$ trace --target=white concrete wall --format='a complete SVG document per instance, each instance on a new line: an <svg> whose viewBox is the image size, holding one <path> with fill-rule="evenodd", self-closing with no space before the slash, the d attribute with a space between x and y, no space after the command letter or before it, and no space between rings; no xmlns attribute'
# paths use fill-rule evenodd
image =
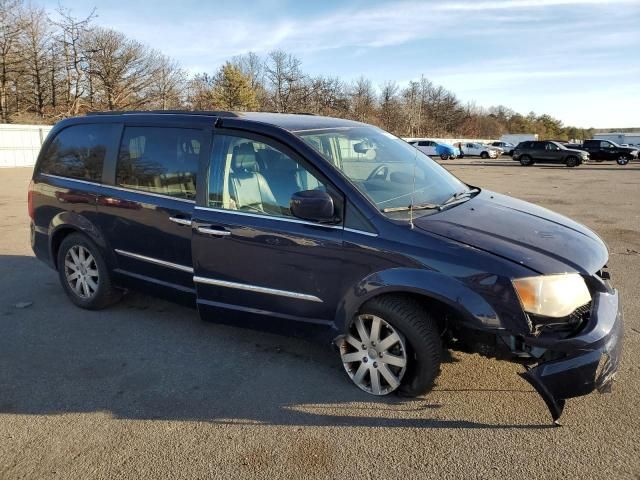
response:
<svg viewBox="0 0 640 480"><path fill-rule="evenodd" d="M35 163L42 144L52 127L44 125L30 125L0 124L0 167L26 167L33 166Z"/></svg>

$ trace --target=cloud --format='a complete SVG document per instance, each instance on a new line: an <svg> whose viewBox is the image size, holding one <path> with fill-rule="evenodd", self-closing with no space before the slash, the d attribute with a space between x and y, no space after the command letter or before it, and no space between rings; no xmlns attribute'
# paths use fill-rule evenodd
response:
<svg viewBox="0 0 640 480"><path fill-rule="evenodd" d="M476 1L454 2L441 4L434 7L436 10L447 11L467 11L474 10L478 11L489 10L502 10L507 9L509 10L531 8L539 8L559 6L584 5L593 4L604 5L618 3L637 3L637 0L543 0L504 0L500 1Z"/></svg>

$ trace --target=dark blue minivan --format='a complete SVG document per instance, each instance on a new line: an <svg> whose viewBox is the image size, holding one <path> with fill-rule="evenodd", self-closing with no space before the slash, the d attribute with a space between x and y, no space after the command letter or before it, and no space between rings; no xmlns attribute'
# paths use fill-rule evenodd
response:
<svg viewBox="0 0 640 480"><path fill-rule="evenodd" d="M622 317L618 294L609 284L607 247L598 236L585 227L546 209L463 183L409 144L378 128L353 121L309 115L176 111L91 114L58 122L49 135L40 153L29 192L32 246L36 255L58 271L61 283L70 300L82 308L101 309L118 300L127 288L137 289L197 307L202 319L333 341L350 380L366 392L380 396L396 391L412 396L428 392L438 374L444 347L522 363L524 377L540 393L556 422L567 399L610 387L621 357Z"/></svg>

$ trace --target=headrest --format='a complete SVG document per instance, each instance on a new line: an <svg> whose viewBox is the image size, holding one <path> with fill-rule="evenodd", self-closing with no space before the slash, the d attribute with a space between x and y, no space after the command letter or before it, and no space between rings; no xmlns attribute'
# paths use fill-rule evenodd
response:
<svg viewBox="0 0 640 480"><path fill-rule="evenodd" d="M256 153L252 143L243 143L233 148L232 165L233 170L237 172L243 170L253 172L258 172L258 165L256 159Z"/></svg>
<svg viewBox="0 0 640 480"><path fill-rule="evenodd" d="M267 170L276 172L279 171L292 171L296 169L296 164L288 157L278 151L268 148L259 151L257 156L262 160L262 164Z"/></svg>

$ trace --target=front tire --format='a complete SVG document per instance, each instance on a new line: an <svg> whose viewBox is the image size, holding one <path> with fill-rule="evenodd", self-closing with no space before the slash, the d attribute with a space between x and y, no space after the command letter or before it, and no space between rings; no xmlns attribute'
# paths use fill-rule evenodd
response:
<svg viewBox="0 0 640 480"><path fill-rule="evenodd" d="M485 160L489 158L489 156L488 152L484 151L482 153L481 151L480 157Z"/></svg>
<svg viewBox="0 0 640 480"><path fill-rule="evenodd" d="M98 247L85 235L78 233L73 233L66 237L62 242L58 251L57 262L59 278L65 292L73 303L82 308L93 310L103 309L120 299L121 293L112 286L110 273Z"/></svg>
<svg viewBox="0 0 640 480"><path fill-rule="evenodd" d="M441 154L440 156L441 160L448 160L450 158L448 154Z"/></svg>
<svg viewBox="0 0 640 480"><path fill-rule="evenodd" d="M340 346L340 352L344 367L353 382L364 391L376 395L385 395L397 390L407 396L418 396L430 390L440 370L442 347L438 326L434 318L416 301L411 297L399 295L389 295L376 298L366 303L354 319Z"/></svg>
<svg viewBox="0 0 640 480"><path fill-rule="evenodd" d="M533 161L531 157L528 155L522 155L519 160L522 166L529 166L533 165Z"/></svg>
<svg viewBox="0 0 640 480"><path fill-rule="evenodd" d="M577 157L573 156L569 156L565 161L566 167L575 167L579 165Z"/></svg>
<svg viewBox="0 0 640 480"><path fill-rule="evenodd" d="M623 166L628 164L630 160L629 157L625 156L621 156L617 158L616 161L618 165Z"/></svg>

